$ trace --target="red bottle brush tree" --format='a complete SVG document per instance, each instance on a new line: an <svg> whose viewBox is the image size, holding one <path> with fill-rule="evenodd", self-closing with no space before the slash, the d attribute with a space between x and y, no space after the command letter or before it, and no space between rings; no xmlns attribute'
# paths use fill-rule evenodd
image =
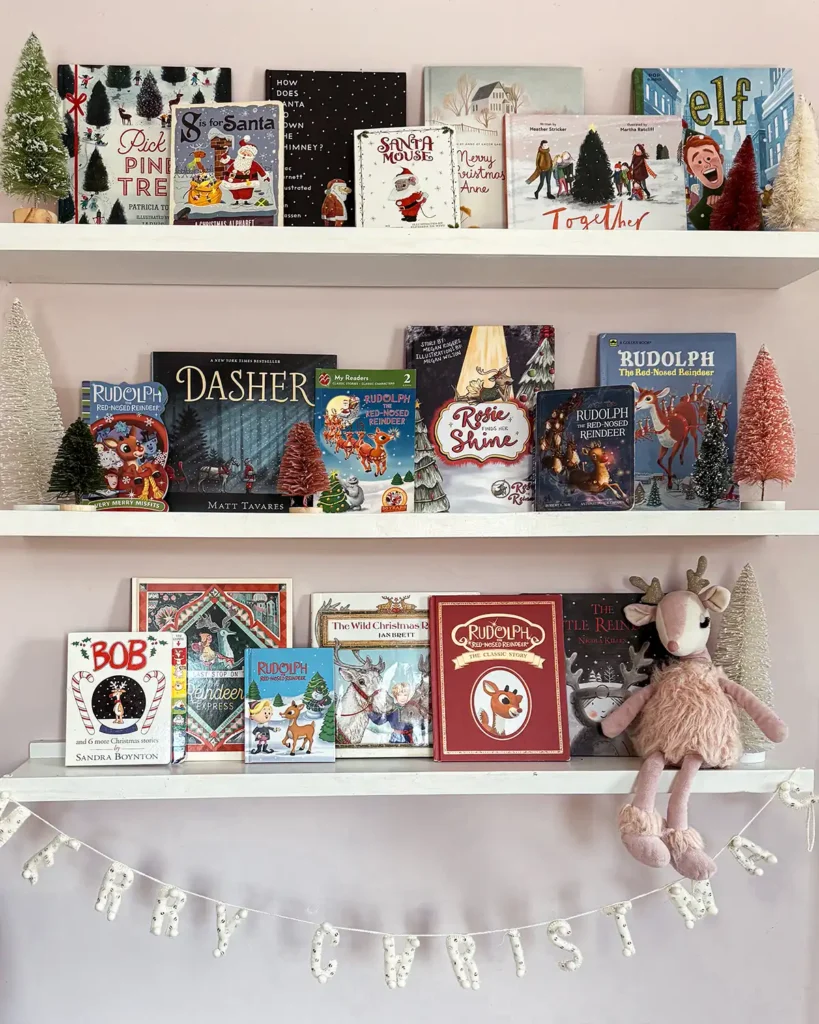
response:
<svg viewBox="0 0 819 1024"><path fill-rule="evenodd" d="M277 489L280 494L303 499L302 506L307 507L309 497L328 489L330 483L314 433L308 423L300 422L290 428L286 439L278 476Z"/></svg>
<svg viewBox="0 0 819 1024"><path fill-rule="evenodd" d="M724 189L713 211L710 221L710 231L742 231L761 230L761 203L759 191L757 169L753 141L749 134L745 139L737 153L726 179Z"/></svg>
<svg viewBox="0 0 819 1024"><path fill-rule="evenodd" d="M752 368L744 391L740 408L735 447L734 481L741 484L757 484L761 486L761 499L765 499L765 486L768 481L776 480L783 485L791 483L795 475L796 451L794 428L788 403L780 377L767 347L763 345L758 354Z"/></svg>

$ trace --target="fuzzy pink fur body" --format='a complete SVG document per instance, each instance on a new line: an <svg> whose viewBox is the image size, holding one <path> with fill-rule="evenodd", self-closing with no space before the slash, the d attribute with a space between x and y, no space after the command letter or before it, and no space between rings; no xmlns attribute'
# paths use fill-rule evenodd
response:
<svg viewBox="0 0 819 1024"><path fill-rule="evenodd" d="M720 680L726 678L723 672L708 660L691 659L677 662L655 670L652 677L652 693L631 729L631 739L638 754L644 758L655 752L660 752L668 764L679 765L687 754L699 755L706 766L723 768L736 763L742 752L734 701L721 689Z"/></svg>

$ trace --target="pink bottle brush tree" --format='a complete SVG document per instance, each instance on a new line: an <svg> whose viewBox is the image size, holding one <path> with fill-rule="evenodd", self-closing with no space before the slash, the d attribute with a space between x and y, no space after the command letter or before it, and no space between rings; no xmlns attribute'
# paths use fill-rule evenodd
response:
<svg viewBox="0 0 819 1024"><path fill-rule="evenodd" d="M766 483L776 481L784 486L791 483L795 475L796 449L793 422L781 379L768 349L763 344L755 360L744 391L740 408L735 447L734 478L736 483L747 485L760 485L761 499L765 501Z"/></svg>

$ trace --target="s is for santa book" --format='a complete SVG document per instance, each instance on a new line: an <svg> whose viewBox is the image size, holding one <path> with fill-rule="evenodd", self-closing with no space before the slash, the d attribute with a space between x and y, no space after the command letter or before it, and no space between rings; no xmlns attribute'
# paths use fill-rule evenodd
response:
<svg viewBox="0 0 819 1024"><path fill-rule="evenodd" d="M434 126L445 124L454 127L459 166L459 202L462 227L502 228L506 226L505 183L503 123L505 115L527 113L582 114L584 109L583 70L579 68L524 66L459 66L455 67L425 67L424 72L424 115L426 124Z"/></svg>
<svg viewBox="0 0 819 1024"><path fill-rule="evenodd" d="M213 224L225 226L278 226L282 225L284 166L284 114L281 102L179 105L174 108L172 122L171 181L172 185L170 223L175 225L198 226Z"/></svg>
<svg viewBox="0 0 819 1024"><path fill-rule="evenodd" d="M460 219L458 197L458 162L453 129L447 125L438 127L375 128L359 130L354 133L355 157L355 204L357 225L363 227L399 227L403 228L442 227L458 228Z"/></svg>
<svg viewBox="0 0 819 1024"><path fill-rule="evenodd" d="M59 204L59 221L86 224L167 224L170 192L171 158L170 130L172 111L179 103L223 102L231 100L231 72L229 68L144 65L99 65L63 64L58 67L57 81L65 118L65 144L72 190Z"/></svg>
<svg viewBox="0 0 819 1024"><path fill-rule="evenodd" d="M66 766L145 764L162 765L185 756L175 757L172 739L172 716L180 708L183 715L187 650L185 635L177 633L136 632L132 633L72 633L68 635L66 741Z"/></svg>
<svg viewBox="0 0 819 1024"><path fill-rule="evenodd" d="M675 509L699 509L705 507L694 491L692 475L705 428L709 403L713 402L725 430L729 460L732 466L737 418L736 335L727 333L628 334L612 333L598 335L598 367L600 384L606 386L627 384L633 388L635 403L635 507L650 510ZM732 484L718 503L717 508L738 508L739 489Z"/></svg>
<svg viewBox="0 0 819 1024"><path fill-rule="evenodd" d="M634 501L634 392L628 385L542 392L537 395L536 420L536 510L602 510L623 511L631 508Z"/></svg>
<svg viewBox="0 0 819 1024"><path fill-rule="evenodd" d="M134 629L180 634L186 638L188 654L187 716L182 742L191 760L241 760L243 755L244 660L248 651L257 648L284 648L292 642L291 579L132 579L132 625Z"/></svg>
<svg viewBox="0 0 819 1024"><path fill-rule="evenodd" d="M355 225L353 132L367 124L397 127L406 125L406 74L358 71L266 70L266 99L283 102L285 117L284 225L289 226L349 227Z"/></svg>
<svg viewBox="0 0 819 1024"><path fill-rule="evenodd" d="M534 509L532 440L536 394L554 388L555 346L554 328L548 325L486 326L411 326L405 332L406 367L415 369L418 406L416 433L415 508L420 512L525 512Z"/></svg>
<svg viewBox="0 0 819 1024"><path fill-rule="evenodd" d="M558 761L570 759L565 687L561 595L520 595L434 596L430 598L431 669L434 706L434 756L437 761Z"/></svg>
<svg viewBox="0 0 819 1024"><path fill-rule="evenodd" d="M685 229L685 198L682 167L676 159L682 120L678 117L640 117L625 115L547 116L510 114L505 119L508 227L547 230L622 230Z"/></svg>

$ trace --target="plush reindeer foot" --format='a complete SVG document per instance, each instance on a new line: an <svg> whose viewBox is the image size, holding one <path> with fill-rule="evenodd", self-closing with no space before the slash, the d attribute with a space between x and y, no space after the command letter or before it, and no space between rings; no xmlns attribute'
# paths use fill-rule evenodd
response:
<svg viewBox="0 0 819 1024"><path fill-rule="evenodd" d="M680 875L691 880L702 881L708 880L717 870L717 866L704 850L704 845L701 835L693 828L677 829L667 829L663 837L668 847L673 865Z"/></svg>
<svg viewBox="0 0 819 1024"><path fill-rule="evenodd" d="M653 867L663 867L668 865L670 861L669 850L661 837L665 824L661 815L656 812L647 812L632 805L625 805L620 812L618 821L622 842L631 855L642 864Z"/></svg>

